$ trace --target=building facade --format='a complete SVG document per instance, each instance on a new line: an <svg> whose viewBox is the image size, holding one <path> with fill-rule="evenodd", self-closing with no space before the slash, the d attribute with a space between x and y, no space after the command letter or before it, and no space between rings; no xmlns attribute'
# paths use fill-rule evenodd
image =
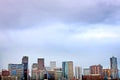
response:
<svg viewBox="0 0 120 80"><path fill-rule="evenodd" d="M10 76L14 76L17 77L18 80L22 80L21 79L23 80L23 71L24 65L22 64L10 64L8 65L8 69L10 72Z"/></svg>
<svg viewBox="0 0 120 80"><path fill-rule="evenodd" d="M71 61L65 61L67 62L62 62L62 72L63 78L67 79L70 80L68 79L73 79L73 74L74 76L73 69L73 62Z"/></svg>

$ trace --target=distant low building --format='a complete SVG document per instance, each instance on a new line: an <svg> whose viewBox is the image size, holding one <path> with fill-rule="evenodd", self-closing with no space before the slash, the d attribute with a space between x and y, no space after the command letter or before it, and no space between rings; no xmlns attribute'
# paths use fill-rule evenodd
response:
<svg viewBox="0 0 120 80"><path fill-rule="evenodd" d="M82 79L85 80L104 80L104 77L98 74L92 74L90 75L84 75Z"/></svg>
<svg viewBox="0 0 120 80"><path fill-rule="evenodd" d="M103 75L105 79L112 79L110 78L111 76L111 70L109 69L103 69Z"/></svg>
<svg viewBox="0 0 120 80"><path fill-rule="evenodd" d="M17 76L3 76L2 75L1 80L19 80Z"/></svg>
<svg viewBox="0 0 120 80"><path fill-rule="evenodd" d="M10 75L10 71L6 70L2 70L2 76L9 76Z"/></svg>
<svg viewBox="0 0 120 80"><path fill-rule="evenodd" d="M86 75L90 75L90 69L88 68L84 68L83 70L83 74Z"/></svg>
<svg viewBox="0 0 120 80"><path fill-rule="evenodd" d="M51 70L55 70L53 69L56 68L56 61L50 61L50 64Z"/></svg>

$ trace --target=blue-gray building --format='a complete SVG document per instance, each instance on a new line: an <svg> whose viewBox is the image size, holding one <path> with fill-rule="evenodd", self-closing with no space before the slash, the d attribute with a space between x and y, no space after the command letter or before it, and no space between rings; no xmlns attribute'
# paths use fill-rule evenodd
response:
<svg viewBox="0 0 120 80"><path fill-rule="evenodd" d="M119 77L118 74L118 69L117 62L117 58L113 56L113 57L110 58L110 63L111 75L112 78L115 79Z"/></svg>

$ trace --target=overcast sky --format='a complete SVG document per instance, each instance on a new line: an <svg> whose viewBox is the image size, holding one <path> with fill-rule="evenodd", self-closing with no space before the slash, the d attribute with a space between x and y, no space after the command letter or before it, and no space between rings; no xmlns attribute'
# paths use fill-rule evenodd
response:
<svg viewBox="0 0 120 80"><path fill-rule="evenodd" d="M29 56L29 66L31 67L32 63L33 63L37 62L37 58L45 58L45 65L48 66L50 61L57 61L57 66L61 68L61 62L64 61L69 60L74 62L74 66L88 67L92 65L96 65L99 64L103 65L104 69L110 67L110 62L109 58L113 56L117 57L119 68L120 66L120 0L0 0L0 69L5 68L7 68L8 64L11 63L21 63L21 60L23 56Z"/></svg>

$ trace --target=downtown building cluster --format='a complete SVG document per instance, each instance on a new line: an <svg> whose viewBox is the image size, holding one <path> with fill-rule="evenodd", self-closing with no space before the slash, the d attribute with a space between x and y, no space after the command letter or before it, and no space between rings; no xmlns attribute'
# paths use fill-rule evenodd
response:
<svg viewBox="0 0 120 80"><path fill-rule="evenodd" d="M99 65L92 65L88 68L83 68L79 66L75 66L75 68L74 70L73 61L63 61L62 63L62 67L56 67L56 61L50 61L50 66L48 67L46 67L44 62L44 58L38 58L36 63L33 63L31 67L31 72L29 71L28 66L28 61L29 61L27 56L23 56L21 64L8 64L8 70L2 70L0 79L3 80L120 80L119 77L119 72L117 62L117 58L115 57L111 57L110 60L110 69L108 68L109 69L104 69L102 65L98 64ZM31 77L30 75L31 73Z"/></svg>

